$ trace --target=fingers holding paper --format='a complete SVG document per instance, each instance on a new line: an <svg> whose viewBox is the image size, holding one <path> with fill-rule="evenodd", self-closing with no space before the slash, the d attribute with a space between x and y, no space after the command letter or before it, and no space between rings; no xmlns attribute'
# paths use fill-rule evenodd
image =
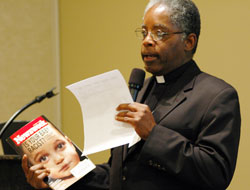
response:
<svg viewBox="0 0 250 190"><path fill-rule="evenodd" d="M116 115L116 120L127 123L131 124L134 128L137 133L141 138L145 140L149 135L153 128L156 124L154 118L150 109L147 105L134 102L135 103L125 104L120 104L116 109L117 111L121 111Z"/></svg>

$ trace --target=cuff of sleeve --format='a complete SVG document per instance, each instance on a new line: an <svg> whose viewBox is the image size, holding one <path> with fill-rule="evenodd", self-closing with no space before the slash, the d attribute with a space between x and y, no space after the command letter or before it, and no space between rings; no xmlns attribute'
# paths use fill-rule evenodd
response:
<svg viewBox="0 0 250 190"><path fill-rule="evenodd" d="M165 135L166 133L166 129L167 131L171 129L169 129L160 125L156 125L153 129L145 142L140 154L139 159L139 161L145 164L161 170L165 171L166 169L162 163L164 162L160 159L164 158L163 151L162 153L163 148L166 144L166 138L169 138Z"/></svg>

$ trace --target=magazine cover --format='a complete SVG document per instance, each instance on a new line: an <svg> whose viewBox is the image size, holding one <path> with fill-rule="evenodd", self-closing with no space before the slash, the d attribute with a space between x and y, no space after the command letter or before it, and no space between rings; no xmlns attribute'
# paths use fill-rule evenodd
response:
<svg viewBox="0 0 250 190"><path fill-rule="evenodd" d="M17 153L21 155L25 154L28 156L29 164L34 165L42 163L44 167L50 170L50 173L46 182L52 190L63 190L67 188L96 167L86 156L81 156L81 152L79 148L66 136L58 129L44 116L40 116L27 124L11 135L7 140L10 145L15 149Z"/></svg>

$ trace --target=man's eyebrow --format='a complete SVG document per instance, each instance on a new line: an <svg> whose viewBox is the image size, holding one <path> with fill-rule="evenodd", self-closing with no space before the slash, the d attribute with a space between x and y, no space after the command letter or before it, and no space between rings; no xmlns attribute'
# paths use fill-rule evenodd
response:
<svg viewBox="0 0 250 190"><path fill-rule="evenodd" d="M167 26L163 24L155 24L153 27L153 29L158 28L162 28L168 30L169 30ZM141 26L142 28L146 28L148 27L144 24L142 24Z"/></svg>
<svg viewBox="0 0 250 190"><path fill-rule="evenodd" d="M162 24L155 24L153 28L163 28L168 30L168 27L166 25Z"/></svg>

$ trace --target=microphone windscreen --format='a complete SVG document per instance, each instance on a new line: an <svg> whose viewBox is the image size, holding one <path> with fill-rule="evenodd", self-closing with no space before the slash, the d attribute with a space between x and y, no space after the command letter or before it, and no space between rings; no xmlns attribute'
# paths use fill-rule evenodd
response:
<svg viewBox="0 0 250 190"><path fill-rule="evenodd" d="M145 75L145 71L141 69L135 68L134 68L131 73L129 81L129 84L138 85L141 87L143 86Z"/></svg>

